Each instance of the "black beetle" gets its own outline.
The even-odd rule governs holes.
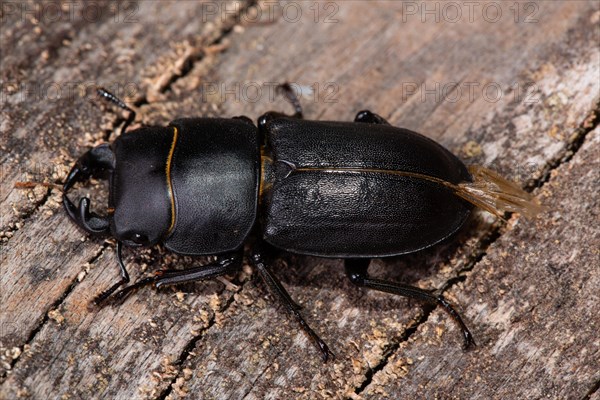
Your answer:
[[[86,152],[72,168],[64,184],[63,205],[70,218],[88,233],[95,235],[111,235],[116,238],[121,280],[97,296],[94,301],[99,305],[111,296],[122,299],[134,289],[147,284],[158,286],[213,278],[235,272],[241,268],[244,245],[251,236],[256,239],[250,260],[275,297],[279,298],[320,350],[325,361],[332,355],[327,346],[302,318],[299,309],[264,260],[264,243],[290,252],[325,257],[344,258],[347,276],[356,285],[441,305],[461,327],[466,347],[474,344],[473,337],[459,315],[443,297],[409,285],[373,279],[367,273],[370,258],[407,254],[430,247],[454,234],[464,223],[475,204],[500,216],[511,210],[533,215],[539,209],[531,196],[514,184],[481,167],[468,168],[455,156],[436,142],[412,131],[391,126],[381,117],[369,111],[360,111],[353,122],[303,121],[301,106],[288,84],[280,87],[295,109],[294,116],[270,111],[259,117],[257,127],[247,116],[228,119],[192,118],[175,120],[165,127],[144,127],[126,132],[136,113],[105,89],[98,89],[99,95],[130,112],[119,137],[111,144],[102,144]],[[204,266],[178,270],[164,270],[115,292],[129,277],[121,256],[122,246],[150,246],[159,243],[175,253],[189,255],[217,255],[217,261]],[[90,200],[84,196],[76,207],[66,195],[74,184],[92,177],[108,178],[110,186],[108,216],[99,216],[89,210]]]

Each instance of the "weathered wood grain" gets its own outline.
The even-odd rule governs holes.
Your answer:
[[[2,28],[2,52],[12,55],[2,60],[2,216],[1,343],[6,370],[0,397],[67,398],[380,398],[383,394],[391,398],[583,398],[598,388],[597,292],[598,286],[598,206],[598,141],[597,122],[600,64],[597,2],[519,3],[518,23],[510,3],[502,3],[502,16],[495,23],[480,9],[471,21],[450,22],[448,3],[438,3],[440,21],[432,14],[424,21],[423,2],[356,2],[286,3],[269,19],[265,2],[247,11],[244,4],[185,2],[140,2],[136,24],[115,24],[110,17],[90,23],[79,20],[41,26],[42,36],[29,33],[31,21],[9,20]],[[5,84],[34,85],[49,81],[64,83],[69,81],[134,82],[140,121],[157,124],[184,115],[247,115],[254,118],[268,109],[287,109],[282,100],[270,98],[273,82],[288,81],[319,89],[319,95],[303,97],[306,118],[351,120],[358,109],[369,108],[397,124],[434,137],[469,163],[484,163],[537,189],[550,210],[535,222],[513,218],[504,226],[480,212],[456,239],[425,254],[372,262],[373,274],[430,288],[440,288],[460,306],[480,345],[474,352],[461,352],[459,334],[444,312],[382,294],[364,292],[351,286],[343,274],[341,261],[284,255],[277,271],[313,326],[336,352],[337,360],[323,366],[309,341],[249,276],[248,270],[232,279],[236,287],[210,282],[157,292],[142,290],[120,307],[87,311],[90,298],[118,275],[111,245],[84,237],[60,212],[60,191],[37,188],[33,193],[12,188],[16,181],[32,179],[21,172],[38,162],[42,177],[59,182],[69,164],[91,144],[105,139],[122,120],[77,95],[52,103],[11,92]],[[154,248],[128,257],[134,277],[148,270],[191,263]],[[534,22],[525,20],[528,4],[535,4]],[[235,14],[220,14],[226,7],[245,16],[235,25]],[[247,22],[261,10],[263,24]],[[294,22],[296,5],[301,6],[302,18]],[[497,100],[491,89],[498,87],[503,91]]]

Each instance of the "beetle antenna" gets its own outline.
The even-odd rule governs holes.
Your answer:
[[[115,95],[110,92],[102,87],[97,87],[96,91],[98,95],[104,99],[113,103],[122,109],[129,113],[127,118],[124,124],[121,129],[120,134],[124,134],[128,126],[134,121],[136,116],[136,112],[125,104],[124,102]]]

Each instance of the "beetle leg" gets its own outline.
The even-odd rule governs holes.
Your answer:
[[[257,269],[261,277],[267,286],[273,297],[278,298],[285,306],[288,312],[292,314],[305,332],[321,352],[323,361],[327,362],[330,357],[334,359],[334,355],[329,349],[325,342],[314,332],[303,318],[299,310],[300,307],[294,302],[283,286],[274,275],[269,267],[265,262],[261,254],[255,250],[251,258],[251,262]]]
[[[110,287],[96,296],[93,301],[95,305],[100,305],[104,301],[121,286],[129,282],[130,280],[127,270],[122,258],[122,243],[118,240],[116,250],[118,263],[120,268],[121,279]]]
[[[128,116],[124,124],[121,129],[120,134],[124,134],[128,126],[135,120],[136,112],[126,105],[123,101],[113,94],[107,90],[99,86],[96,90],[98,95],[104,99],[109,101],[115,104],[122,109],[128,112]]]
[[[384,118],[368,110],[363,110],[358,112],[354,120],[354,122],[366,123],[375,124],[390,125]]]
[[[422,289],[412,286],[404,284],[385,281],[369,278],[368,271],[369,259],[345,259],[345,265],[346,273],[352,283],[356,285],[384,292],[390,293],[423,301],[441,306],[456,322],[462,331],[464,342],[464,347],[467,348],[476,344],[471,333],[462,320],[460,316],[443,296],[436,296]]]
[[[236,272],[240,269],[242,262],[242,256],[241,252],[230,253],[219,257],[216,262],[201,266],[194,267],[182,270],[161,270],[156,272],[154,276],[143,278],[131,285],[123,288],[112,296],[115,301],[120,302],[124,300],[135,290],[143,286],[154,284],[156,288],[160,288],[161,286],[210,279]]]
[[[293,89],[289,83],[285,83],[277,86],[277,91],[279,94],[283,94],[286,99],[294,108],[295,113],[292,117],[302,119],[303,117],[303,113],[302,108],[300,102]]]
[[[283,94],[285,98],[294,108],[294,114],[290,115],[275,111],[269,111],[265,113],[259,117],[257,123],[259,129],[263,134],[265,131],[265,126],[270,120],[278,118],[294,118],[303,119],[303,113],[301,105],[293,89],[289,83],[285,83],[277,86],[277,93]]]

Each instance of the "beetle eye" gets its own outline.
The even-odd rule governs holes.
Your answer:
[[[142,234],[137,233],[133,233],[135,234],[132,234],[130,240],[137,244],[143,245],[148,243],[149,242],[148,237]]]

